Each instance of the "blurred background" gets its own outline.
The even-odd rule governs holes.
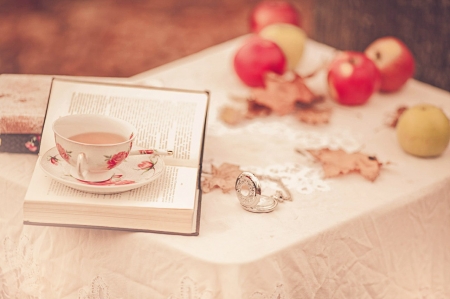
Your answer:
[[[248,33],[247,17],[250,10],[258,1],[254,0],[241,1],[237,0],[192,0],[188,1],[172,0],[39,0],[0,0],[0,73],[31,73],[128,77],[242,35]],[[309,12],[310,8],[299,2],[302,11]],[[312,22],[305,16],[307,24]]]
[[[16,73],[129,77],[209,47],[248,33],[248,15],[258,0],[42,0],[0,0],[0,73]],[[303,27],[309,37],[342,50],[362,50],[376,38],[388,35],[393,35],[403,40],[415,55],[417,64],[415,78],[450,91],[450,0],[382,0],[376,1],[354,0],[293,0],[292,2],[301,11]]]

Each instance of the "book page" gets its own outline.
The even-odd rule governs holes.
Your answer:
[[[123,119],[133,124],[138,130],[136,141],[140,147],[174,150],[173,158],[163,157],[166,164],[165,172],[156,180],[144,186],[127,192],[108,195],[102,194],[96,194],[78,191],[53,180],[41,169],[38,161],[27,193],[26,200],[33,201],[64,201],[83,204],[114,205],[128,205],[148,207],[164,207],[169,208],[192,209],[195,203],[195,196],[198,185],[200,159],[208,100],[207,92],[195,92],[171,90],[162,90],[136,86],[70,81],[56,78],[53,82],[43,132],[39,159],[43,159],[46,152],[55,146],[52,124],[58,117],[70,114],[103,114]]]
[[[69,114],[98,114],[107,115],[123,119],[134,125],[138,129],[136,143],[140,147],[173,150],[174,155],[168,159],[167,163],[173,165],[178,160],[191,160],[192,167],[198,167],[203,133],[203,126],[206,115],[207,95],[203,93],[169,90],[163,90],[123,85],[101,85],[55,79],[53,83],[42,139],[41,151],[45,151],[54,146],[53,135],[51,125],[58,117]],[[182,165],[189,165],[185,161]]]

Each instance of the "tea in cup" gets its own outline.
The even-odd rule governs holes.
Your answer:
[[[134,126],[123,120],[109,116],[94,114],[75,114],[61,117],[53,123],[53,130],[57,149],[62,158],[70,165],[70,174],[77,179],[85,181],[96,182],[100,182],[110,179],[114,173],[113,169],[128,157],[137,132]]]

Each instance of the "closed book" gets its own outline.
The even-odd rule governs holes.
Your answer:
[[[125,78],[87,77],[60,76],[25,74],[0,74],[0,152],[23,153],[37,154],[40,146],[40,141],[52,80],[54,77],[63,78],[75,78],[78,80],[87,80],[111,82],[127,81]]]
[[[40,146],[40,137],[44,120],[51,83],[53,77],[46,75],[0,74],[0,152],[25,153],[37,154]]]

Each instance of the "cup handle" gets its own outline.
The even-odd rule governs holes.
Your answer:
[[[82,168],[83,163],[86,163],[87,161],[86,157],[84,153],[79,153],[77,157],[76,174],[77,172],[78,177],[84,179],[85,177],[83,173]]]

